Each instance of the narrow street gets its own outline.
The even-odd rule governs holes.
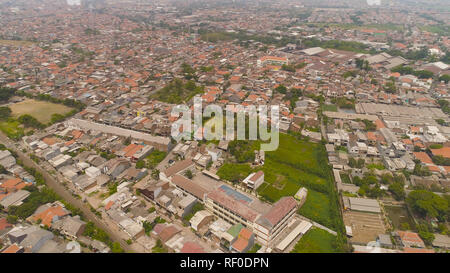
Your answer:
[[[37,163],[30,159],[28,155],[24,154],[21,150],[17,149],[15,142],[11,140],[5,135],[0,131],[0,143],[2,143],[8,148],[16,152],[18,156],[25,166],[34,168],[42,174],[46,182],[47,186],[56,192],[59,196],[72,205],[80,209],[83,213],[84,217],[88,220],[93,222],[97,227],[102,229],[107,232],[111,239],[115,242],[119,242],[122,248],[127,252],[133,252],[129,245],[125,242],[117,232],[117,231],[112,230],[109,226],[104,224],[103,220],[99,218],[80,200],[74,197],[71,193],[67,191],[65,187],[60,183],[51,175]]]

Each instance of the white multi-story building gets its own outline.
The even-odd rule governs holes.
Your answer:
[[[247,187],[248,187],[255,190],[264,182],[264,173],[263,171],[259,171],[255,173],[251,173],[248,177],[243,180],[243,183],[247,185]]]

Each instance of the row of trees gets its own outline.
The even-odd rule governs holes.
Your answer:
[[[12,88],[4,87],[0,87],[0,102],[4,102],[9,100],[11,97],[15,95],[16,89]]]
[[[415,70],[411,67],[409,66],[405,66],[401,65],[396,67],[395,67],[390,71],[400,73],[401,75],[405,75],[409,74],[410,75],[414,75],[418,77],[418,78],[425,79],[432,78],[434,77],[434,73],[430,71],[424,70]]]
[[[0,120],[6,120],[11,116],[12,112],[12,111],[9,107],[5,106],[1,106],[3,107],[0,107]]]

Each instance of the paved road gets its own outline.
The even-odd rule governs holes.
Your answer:
[[[110,227],[104,224],[103,220],[99,218],[80,200],[74,197],[71,193],[67,191],[65,187],[60,183],[44,169],[34,161],[30,159],[28,155],[24,154],[21,150],[16,148],[16,143],[10,140],[7,136],[0,132],[0,143],[2,143],[8,148],[16,152],[19,158],[23,163],[26,166],[34,168],[42,174],[46,182],[47,186],[54,190],[59,196],[72,205],[80,209],[83,213],[84,217],[91,221],[98,227],[106,231],[112,240],[119,243],[126,252],[132,252],[130,247],[116,232],[112,231]]]

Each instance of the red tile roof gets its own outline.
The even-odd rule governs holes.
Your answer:
[[[232,247],[236,250],[240,252],[243,252],[246,247],[247,247],[249,243],[246,239],[240,237],[233,243]]]
[[[17,253],[21,248],[16,244],[12,244],[14,245],[11,245],[2,251],[1,253]]]
[[[31,217],[35,221],[41,220],[41,224],[48,227],[51,227],[54,217],[56,216],[60,217],[65,216],[69,214],[69,212],[65,210],[65,209],[58,205],[57,206],[51,207],[40,213]]]
[[[442,156],[446,158],[450,158],[450,147],[442,147],[444,148],[436,149],[431,149],[432,154],[436,156]]]
[[[186,242],[183,246],[181,250],[179,251],[182,253],[205,253],[204,249],[198,244],[194,242]]]
[[[0,231],[13,226],[11,225],[13,224],[8,223],[6,218],[0,218]]]
[[[401,239],[404,244],[422,246],[424,246],[424,243],[417,233],[405,231],[399,231],[397,232]]]
[[[420,160],[422,163],[427,164],[433,164],[432,160],[431,159],[428,155],[427,153],[423,152],[413,152],[414,155],[416,159]]]
[[[436,252],[432,249],[416,248],[405,247],[403,253],[434,253]]]
[[[176,234],[182,230],[177,229],[174,225],[170,225],[165,228],[159,233],[159,238],[160,236],[161,241],[165,243],[166,242]]]

